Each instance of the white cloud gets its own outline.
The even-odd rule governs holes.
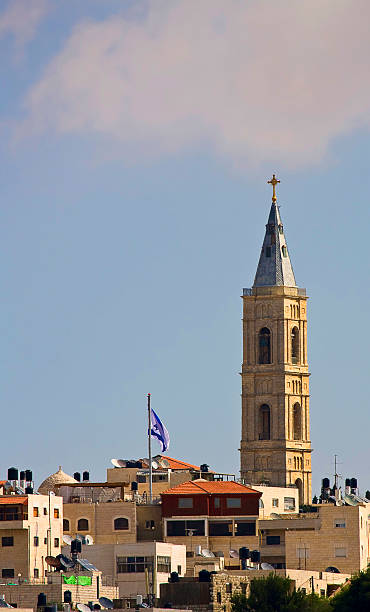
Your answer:
[[[18,56],[23,52],[24,47],[34,36],[40,22],[44,17],[48,10],[48,5],[47,0],[10,0],[6,8],[0,14],[0,38],[8,34],[12,35],[14,38],[16,52]]]
[[[135,155],[166,155],[205,143],[218,153],[239,164],[264,162],[275,160],[288,165],[315,163],[323,158],[332,139],[355,128],[369,126],[370,108],[370,38],[368,34],[370,3],[366,0],[298,0],[149,0],[149,9],[143,21],[135,22],[116,16],[101,22],[86,21],[75,28],[59,55],[52,60],[40,81],[28,92],[25,102],[26,120],[19,130],[54,130],[58,133],[96,133],[110,138],[112,143],[118,143],[123,153],[135,150]]]

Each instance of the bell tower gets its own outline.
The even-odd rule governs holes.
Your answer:
[[[311,451],[309,417],[309,376],[307,358],[307,303],[306,290],[297,287],[290,259],[276,196],[276,186],[279,182],[274,175],[269,182],[273,189],[272,203],[253,287],[249,289],[243,289],[243,335],[242,402],[241,476],[246,483],[255,484],[266,482],[274,486],[296,485],[299,490],[300,503],[311,503]]]

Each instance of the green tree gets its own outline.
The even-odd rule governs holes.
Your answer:
[[[370,567],[366,571],[362,571],[356,576],[351,579],[350,583],[344,587],[342,589],[331,601],[332,608],[333,612],[364,612],[370,610]]]
[[[329,612],[331,608],[328,600],[320,598],[314,594],[307,595],[302,591],[295,591],[293,587],[293,583],[290,579],[275,575],[271,573],[268,577],[256,578],[251,581],[250,589],[250,593],[248,597],[242,594],[236,594],[232,599],[232,608],[233,612]]]

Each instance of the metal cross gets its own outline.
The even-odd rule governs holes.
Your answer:
[[[273,173],[272,179],[268,181],[267,182],[272,185],[273,189],[272,202],[276,202],[277,200],[276,193],[275,189],[277,184],[280,183],[280,180],[276,179],[275,173],[274,175]]]

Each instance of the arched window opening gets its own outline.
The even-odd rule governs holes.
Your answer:
[[[297,403],[296,403],[293,408],[293,439],[296,440],[301,440],[302,438],[302,425],[301,410],[301,406]]]
[[[268,328],[265,327],[260,330],[259,335],[259,364],[271,364],[271,334]]]
[[[270,408],[267,404],[263,404],[260,408],[259,413],[259,440],[270,440]]]
[[[70,524],[68,519],[63,519],[63,531],[69,531],[70,529]]]
[[[294,457],[294,468],[296,471],[297,467],[297,459],[298,458]]]
[[[297,327],[294,327],[291,332],[291,350],[292,362],[293,364],[297,364],[299,360],[299,331]]]
[[[82,518],[78,520],[77,529],[79,531],[88,531],[89,529],[89,522],[87,519],[83,518]]]
[[[282,253],[284,257],[287,257],[287,248],[284,244],[284,246],[282,246]]]
[[[128,530],[129,526],[128,520],[129,519],[120,517],[121,518],[116,518],[114,521],[114,529],[117,530]]]

